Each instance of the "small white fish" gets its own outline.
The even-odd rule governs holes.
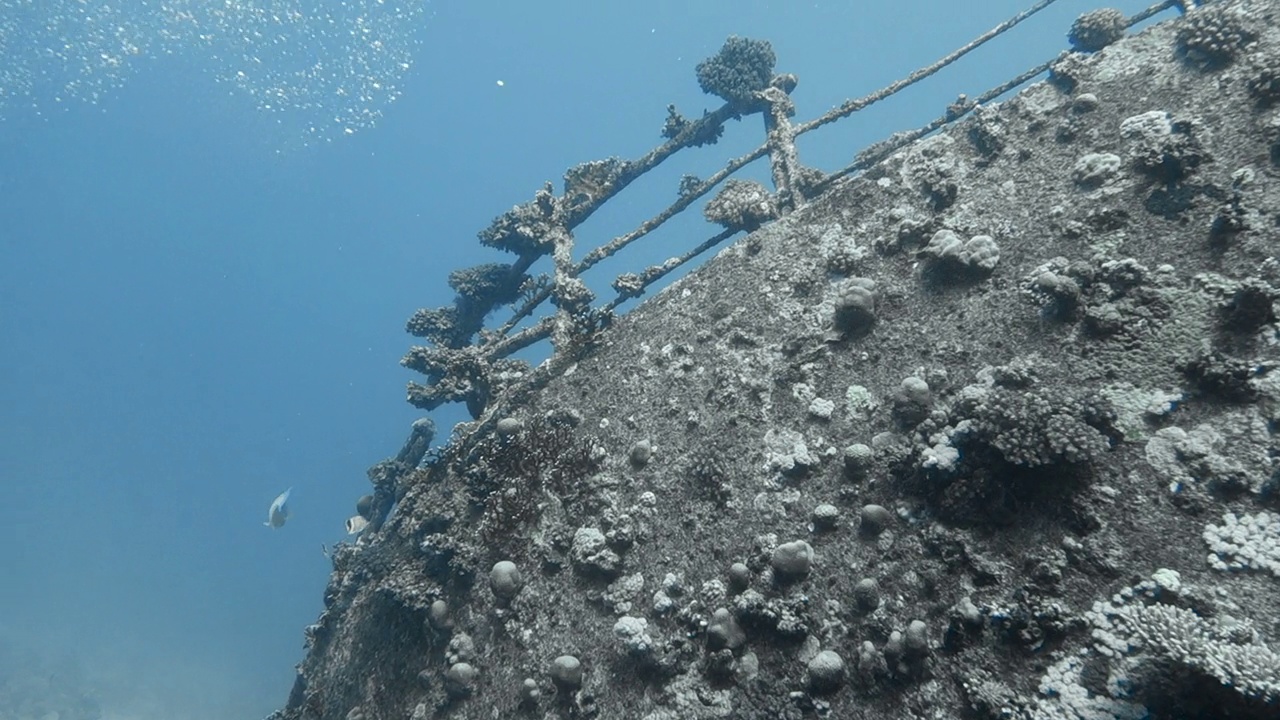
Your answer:
[[[263,524],[269,527],[275,528],[279,528],[283,526],[290,515],[287,504],[292,488],[290,488],[275,498],[271,504],[268,513],[268,520]]]
[[[362,515],[354,515],[346,521],[346,530],[349,535],[355,535],[361,533],[368,526],[369,522]]]

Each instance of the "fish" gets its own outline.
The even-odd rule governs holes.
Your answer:
[[[274,528],[279,528],[283,526],[290,515],[287,504],[292,488],[289,488],[278,496],[275,499],[271,504],[268,513],[268,519],[263,525]]]
[[[348,535],[355,535],[360,533],[365,530],[369,523],[367,519],[360,515],[354,515],[346,521],[346,527]]]

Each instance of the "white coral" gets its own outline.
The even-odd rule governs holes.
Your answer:
[[[1038,700],[1031,713],[1036,720],[1137,720],[1148,715],[1147,709],[1142,705],[1120,699],[1093,695],[1080,683],[1084,664],[1080,656],[1069,656],[1050,666],[1040,682],[1039,690],[1047,698]]]
[[[1207,558],[1210,565],[1219,570],[1266,570],[1280,578],[1280,514],[1264,511],[1253,514],[1244,514],[1238,518],[1234,513],[1224,513],[1222,525],[1207,524],[1202,536],[1211,551]]]

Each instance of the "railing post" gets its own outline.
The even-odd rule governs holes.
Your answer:
[[[574,342],[578,318],[594,297],[577,275],[572,255],[573,236],[563,224],[552,226],[546,238],[553,247],[554,279],[552,299],[557,308],[552,335],[553,350],[556,355],[567,354]]]
[[[777,194],[777,204],[780,212],[784,214],[804,203],[805,199],[796,181],[799,173],[799,166],[795,144],[795,130],[789,119],[795,112],[795,106],[787,91],[795,86],[795,78],[792,74],[778,77],[772,86],[760,92],[758,96],[768,104],[768,111],[763,113],[772,175]]]

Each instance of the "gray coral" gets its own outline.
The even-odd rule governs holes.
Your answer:
[[[1252,72],[1246,81],[1246,86],[1252,96],[1261,107],[1270,107],[1280,101],[1280,52],[1273,51],[1268,53],[1259,53],[1251,57]]]
[[[1255,40],[1255,34],[1247,28],[1239,14],[1231,8],[1216,4],[1187,14],[1177,33],[1176,40],[1178,49],[1187,61],[1203,69],[1217,69],[1230,64],[1242,49]]]
[[[767,41],[731,36],[715,55],[700,62],[696,68],[697,79],[702,90],[734,104],[744,104],[752,101],[756,93],[768,87],[773,74],[776,58],[771,46]]]
[[[942,515],[962,520],[1007,522],[1013,507],[1052,507],[1078,486],[1092,464],[1111,448],[1116,413],[1104,399],[1079,397],[1070,391],[1035,387],[1020,369],[1012,366],[995,370],[1004,376],[993,385],[973,385],[962,389],[957,400],[946,409],[948,424],[929,439],[932,446],[921,450],[917,464]]]
[[[1135,168],[1152,179],[1168,184],[1173,184],[1186,179],[1207,157],[1195,133],[1196,123],[1187,118],[1176,117],[1166,111],[1152,111],[1126,118],[1121,124],[1121,135],[1133,142],[1131,153]]]
[[[1123,38],[1128,24],[1127,17],[1122,11],[1112,8],[1103,8],[1084,13],[1075,20],[1068,34],[1068,40],[1075,50],[1085,52],[1096,52],[1118,41]]]
[[[766,188],[759,182],[731,179],[726,181],[719,193],[706,204],[704,214],[707,220],[732,230],[754,231],[764,223],[778,217],[778,210],[775,200]]]
[[[848,335],[864,335],[876,321],[876,304],[878,297],[875,280],[860,277],[847,280],[837,289],[834,304],[833,324],[837,330]]]
[[[1038,467],[1060,463],[1079,463],[1088,462],[1110,449],[1109,439],[1097,428],[1106,426],[1105,411],[1089,403],[1067,397],[1057,397],[1041,392],[1016,392],[997,388],[977,410],[972,427],[971,439],[980,437],[1011,464],[1026,467]]]
[[[922,275],[928,281],[938,283],[961,281],[984,277],[993,271],[1000,259],[1000,250],[994,239],[988,235],[977,235],[966,241],[961,239],[954,231],[944,229],[936,232],[926,247],[919,251],[917,255],[922,260]]]
[[[482,245],[499,249],[516,255],[537,257],[551,252],[553,246],[548,234],[555,225],[553,218],[557,202],[549,184],[537,193],[534,199],[516,206],[494,219],[489,227],[479,233],[478,237]]]

